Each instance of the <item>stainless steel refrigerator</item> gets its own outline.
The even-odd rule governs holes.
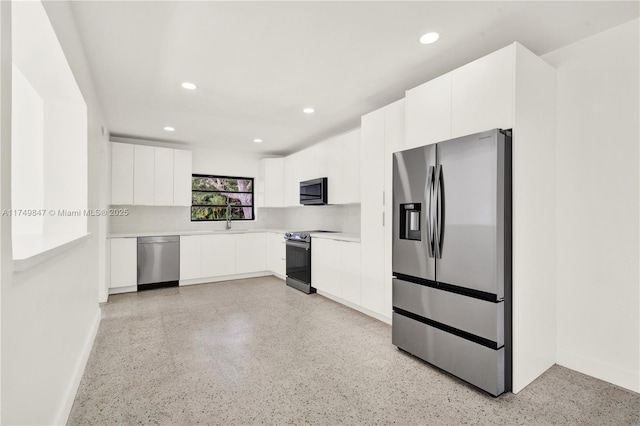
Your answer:
[[[511,131],[495,129],[480,133],[395,153],[393,160],[393,310],[392,341],[394,345],[496,396],[511,389]]]

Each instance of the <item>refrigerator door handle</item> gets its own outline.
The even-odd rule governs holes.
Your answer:
[[[442,165],[438,165],[435,174],[435,186],[434,191],[436,195],[435,198],[435,229],[434,233],[435,241],[434,245],[436,258],[442,258],[443,245],[444,241],[444,231],[445,209],[444,184],[443,170]]]
[[[428,176],[426,184],[425,193],[426,207],[425,205],[427,243],[428,249],[428,257],[433,258],[435,254],[434,251],[435,246],[434,239],[435,226],[433,210],[434,186],[433,187],[434,179],[434,166],[429,166],[427,173]]]

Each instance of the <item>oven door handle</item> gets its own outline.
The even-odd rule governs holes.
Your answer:
[[[304,248],[305,250],[309,250],[310,246],[308,243],[304,243],[287,240],[286,243],[287,246],[291,246],[299,248]]]

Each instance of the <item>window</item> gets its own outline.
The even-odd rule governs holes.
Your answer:
[[[253,191],[253,178],[192,174],[192,196],[191,221],[226,221],[229,213],[231,220],[254,220]]]

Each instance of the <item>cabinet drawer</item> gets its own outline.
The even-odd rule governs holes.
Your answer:
[[[491,349],[404,316],[394,313],[392,327],[392,343],[396,346],[496,396],[505,391],[505,358],[504,347],[497,350]]]
[[[504,302],[495,303],[482,300],[397,279],[393,279],[393,306],[403,310],[489,340],[496,343],[499,348],[504,345]]]

